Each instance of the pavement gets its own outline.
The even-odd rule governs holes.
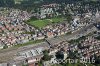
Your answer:
[[[12,60],[17,57],[17,53],[23,51],[33,49],[33,48],[44,47],[44,46],[49,48],[49,47],[48,43],[44,42],[43,42],[36,44],[22,47],[16,48],[11,48],[3,50],[0,50],[0,63],[4,62],[8,62],[8,61]]]

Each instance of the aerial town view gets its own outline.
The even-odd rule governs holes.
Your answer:
[[[0,0],[0,66],[100,66],[100,0]]]

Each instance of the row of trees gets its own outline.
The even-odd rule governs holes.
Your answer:
[[[0,7],[13,7],[15,3],[14,0],[0,0]]]
[[[24,0],[20,3],[22,4],[15,4],[15,0],[0,0],[0,7],[13,7],[24,8],[22,9],[30,8],[28,9],[35,7],[33,8],[40,6],[41,4],[45,4],[56,3],[61,3],[59,4],[64,3],[70,3],[81,2],[85,2],[86,4],[86,2],[88,3],[88,1],[90,4],[91,2],[90,3],[89,1],[91,1],[91,0],[86,1],[84,0],[85,1],[81,0]]]

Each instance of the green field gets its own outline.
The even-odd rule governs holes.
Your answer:
[[[25,46],[32,45],[43,42],[45,40],[41,39],[43,40],[34,40],[36,41],[32,40],[26,43],[22,44],[15,45],[14,47],[21,47]]]
[[[48,19],[36,20],[29,20],[27,23],[35,27],[39,28],[39,29],[51,24],[55,23],[64,22],[62,21],[67,18],[62,17],[56,17],[54,18]]]

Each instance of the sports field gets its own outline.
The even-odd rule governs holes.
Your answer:
[[[54,18],[46,19],[36,20],[32,20],[28,22],[27,23],[33,26],[38,28],[42,28],[50,24],[62,22],[64,22],[62,21],[67,18],[62,17],[56,17]]]

